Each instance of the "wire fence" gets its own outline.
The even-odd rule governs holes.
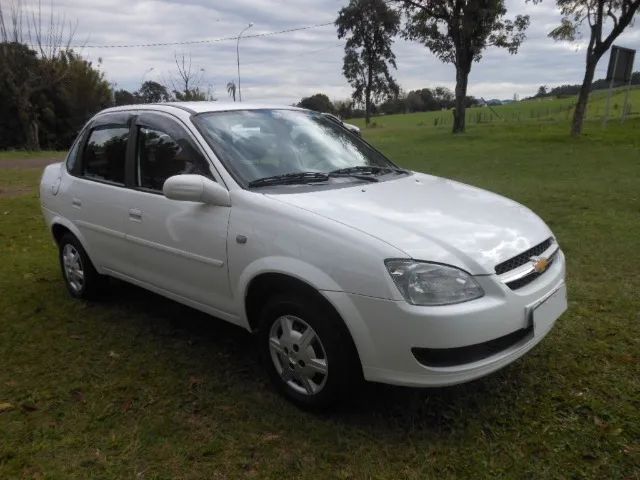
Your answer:
[[[494,114],[489,108],[481,106],[466,108],[466,123],[473,125],[499,123],[550,122],[567,122],[571,120],[575,107],[575,100],[561,99],[543,99],[518,102],[493,107],[499,115]],[[610,120],[640,116],[640,102],[638,102],[639,87],[630,89],[637,92],[632,98],[630,97],[625,108],[624,100],[625,94],[624,90],[618,89],[612,97],[609,113]],[[439,127],[453,125],[453,110],[444,110],[440,112],[423,112],[425,116],[417,119],[417,126],[426,126]],[[606,105],[604,101],[607,91],[592,92],[587,108],[587,120],[602,120],[606,113]]]

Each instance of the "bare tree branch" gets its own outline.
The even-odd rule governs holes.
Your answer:
[[[200,92],[199,88],[204,75],[204,68],[194,67],[191,54],[187,55],[174,53],[174,60],[176,67],[177,75],[172,76],[170,80],[174,94],[180,99],[188,100],[199,99],[204,99],[204,95]]]

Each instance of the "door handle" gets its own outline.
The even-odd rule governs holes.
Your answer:
[[[72,206],[78,208],[79,208],[83,205],[82,204],[80,200],[81,199],[76,198],[72,198]]]
[[[140,222],[142,221],[142,211],[138,209],[134,208],[130,209],[129,208],[128,214],[129,212],[129,219],[133,221]]]

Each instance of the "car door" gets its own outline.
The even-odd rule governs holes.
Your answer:
[[[230,314],[232,307],[227,265],[227,232],[230,208],[194,202],[171,200],[165,197],[162,192],[164,181],[171,176],[181,174],[199,174],[215,181],[209,162],[183,124],[173,116],[157,112],[141,112],[135,119],[134,137],[135,145],[128,171],[130,187],[126,194],[126,236],[133,260],[130,266],[131,276],[155,287],[216,310],[221,314]]]
[[[70,170],[69,183],[65,190],[65,201],[70,203],[65,210],[68,217],[78,228],[84,238],[85,245],[95,266],[102,271],[118,271],[129,261],[126,255],[128,250],[125,240],[126,205],[122,194],[125,190],[125,166],[132,115],[124,112],[100,115],[86,128],[79,142],[77,157]]]

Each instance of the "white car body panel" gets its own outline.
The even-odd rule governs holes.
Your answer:
[[[264,273],[280,273],[303,281],[321,293],[342,317],[355,343],[366,380],[413,386],[446,385],[471,380],[503,367],[533,348],[549,331],[566,306],[565,261],[560,249],[548,270],[532,283],[513,291],[497,277],[494,266],[521,253],[554,235],[541,219],[530,210],[504,197],[450,180],[417,173],[380,182],[298,193],[246,190],[236,182],[189,119],[193,112],[284,107],[215,102],[189,102],[180,104],[144,105],[112,108],[105,112],[163,111],[185,127],[210,162],[215,181],[229,190],[231,208],[168,199],[161,195],[96,182],[71,175],[62,163],[46,167],[42,178],[40,194],[44,217],[49,228],[59,224],[72,232],[84,246],[99,272],[118,277],[251,330],[244,300],[252,280]],[[486,293],[482,298],[454,305],[430,307],[409,305],[396,286],[383,263],[388,258],[410,258],[455,266],[473,275]],[[441,368],[424,366],[412,353],[412,348],[451,349],[488,342],[530,327],[531,337],[481,361]],[[535,314],[533,308],[549,297],[552,301]]]
[[[379,258],[402,257],[403,253],[396,248],[371,236],[366,236],[352,228],[271,199],[259,193],[240,191],[232,194],[232,211],[229,227],[229,278],[242,316],[246,319],[244,308],[244,295],[251,280],[263,273],[282,273],[301,280],[320,291],[347,291],[375,297],[392,298],[400,295]],[[247,236],[247,244],[240,244],[235,241],[237,235]]]
[[[227,270],[227,230],[230,208],[191,202],[169,200],[162,195],[129,189],[123,194],[128,211],[125,231],[128,247],[126,268],[120,272],[225,312],[232,313]]]
[[[65,207],[65,216],[75,224],[82,233],[87,244],[91,245],[94,261],[103,267],[118,271],[128,264],[128,246],[125,241],[126,215],[126,204],[122,195],[114,195],[113,191],[115,187],[71,176],[66,173],[62,175],[62,180],[58,196],[67,200]]]
[[[369,380],[400,385],[425,386],[449,385],[468,381],[496,370],[522,356],[540,341],[550,330],[559,315],[545,320],[543,325],[534,326],[534,337],[529,341],[489,359],[449,368],[430,368],[417,363],[407,347],[452,348],[462,344],[473,345],[506,335],[527,326],[527,310],[551,293],[560,290],[564,298],[564,310],[566,306],[566,287],[564,283],[564,257],[551,267],[544,281],[525,287],[518,297],[514,299],[508,287],[498,285],[488,277],[479,277],[486,294],[483,298],[471,302],[439,307],[423,307],[410,305],[404,301],[396,301],[339,292],[324,292],[340,312],[348,312],[348,318],[359,317],[357,323],[365,323],[368,335],[359,338],[368,338],[371,344],[358,344],[365,376]]]
[[[409,257],[454,265],[473,274],[490,274],[494,272],[494,266],[501,261],[521,253],[551,236],[550,230],[532,211],[513,201],[492,193],[447,179],[416,173],[411,176],[354,188],[337,189],[327,196],[323,191],[308,193],[282,195],[278,194],[272,197],[353,227],[398,247]]]

